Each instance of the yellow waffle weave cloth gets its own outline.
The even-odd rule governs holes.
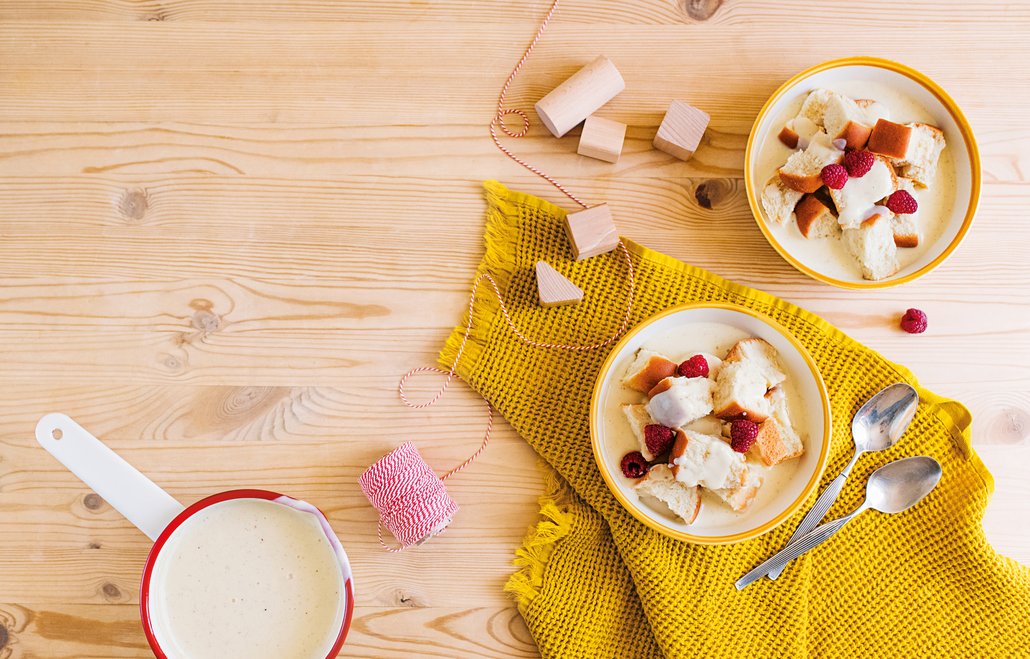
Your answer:
[[[994,482],[970,444],[970,415],[962,405],[921,388],[911,372],[868,349],[810,312],[757,290],[750,289],[627,241],[637,273],[632,325],[676,304],[700,301],[728,302],[754,309],[789,330],[813,356],[829,389],[834,423],[830,460],[820,490],[843,468],[853,452],[848,420],[867,398],[890,383],[906,382],[918,388],[921,403],[910,429],[896,448],[862,457],[828,518],[836,518],[861,503],[868,474],[888,461],[918,453],[935,457],[944,468],[941,483],[922,503],[900,515],[864,514],[824,545],[796,560],[775,583],[765,579],[740,592],[732,585],[740,576],[783,546],[816,495],[792,519],[756,539],[732,545],[702,546],[671,539],[644,526],[624,510],[607,488],[594,461],[589,437],[588,412],[594,379],[610,347],[581,353],[537,348],[521,343],[504,321],[495,294],[482,286],[475,302],[472,334],[458,373],[509,421],[547,463],[547,490],[541,498],[541,520],[515,554],[517,570],[507,585],[544,657],[1030,657],[1030,570],[992,551],[980,525]],[[609,336],[621,322],[626,300],[626,266],[618,252],[573,263],[562,225],[565,210],[492,181],[487,183],[486,252],[478,273],[488,272],[498,281],[515,324],[529,337],[548,342],[579,343]],[[545,309],[538,305],[534,264],[545,259],[586,291],[582,304]],[[464,318],[439,356],[442,364],[451,364],[464,330]]]

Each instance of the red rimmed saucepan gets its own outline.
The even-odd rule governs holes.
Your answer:
[[[161,659],[199,659],[244,656],[254,659],[267,657],[330,658],[338,655],[347,635],[353,611],[353,579],[347,556],[323,513],[309,503],[267,490],[237,489],[212,495],[185,507],[79,425],[63,414],[50,414],[42,418],[35,429],[38,443],[155,542],[144,566],[140,595],[141,623],[154,654]]]

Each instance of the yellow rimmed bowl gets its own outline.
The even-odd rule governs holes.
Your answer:
[[[703,544],[721,544],[739,542],[756,537],[776,527],[800,508],[815,491],[826,466],[832,432],[831,408],[825,384],[812,358],[794,336],[773,321],[744,307],[720,303],[698,303],[673,307],[643,322],[627,333],[614,348],[602,366],[594,386],[590,410],[590,429],[592,448],[597,465],[612,494],[636,518],[649,527],[676,539]],[[738,340],[747,337],[763,338],[777,349],[799,400],[792,405],[795,425],[805,441],[805,454],[798,459],[792,476],[774,490],[763,488],[749,509],[739,514],[709,509],[723,504],[706,499],[695,522],[688,526],[664,507],[642,500],[633,488],[634,482],[621,474],[620,463],[625,453],[639,449],[618,406],[630,400],[620,381],[639,348],[667,342],[674,336],[684,336],[680,353],[707,349],[703,346],[691,345],[691,336],[713,338],[727,349]],[[786,468],[786,464],[772,469]]]
[[[745,182],[748,200],[759,227],[773,248],[787,261],[800,271],[821,282],[849,289],[874,289],[899,285],[913,280],[929,272],[942,263],[959,245],[972,224],[980,197],[981,181],[981,164],[977,145],[970,125],[955,101],[933,80],[916,70],[892,61],[869,57],[850,57],[826,62],[805,70],[785,82],[766,102],[753,125],[746,148]],[[764,145],[777,139],[784,112],[801,101],[808,92],[823,87],[839,89],[844,85],[854,98],[865,83],[872,83],[871,89],[890,89],[927,112],[935,125],[944,131],[948,151],[954,166],[954,200],[949,211],[938,221],[943,223],[940,233],[909,263],[893,276],[879,281],[863,280],[858,265],[837,259],[828,259],[817,250],[799,248],[796,240],[802,240],[795,226],[781,227],[767,220],[759,199],[765,184],[760,158]],[[795,238],[788,237],[787,230],[797,234]],[[869,97],[876,99],[876,91],[871,91]]]

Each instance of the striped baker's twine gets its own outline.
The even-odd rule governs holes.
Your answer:
[[[457,505],[447,492],[443,481],[470,465],[487,447],[492,433],[494,416],[492,406],[487,402],[487,426],[480,446],[471,456],[438,479],[411,443],[406,442],[371,466],[359,479],[366,496],[380,514],[377,535],[380,545],[388,551],[397,552],[419,543],[446,528],[457,509]],[[427,366],[413,368],[403,375],[398,382],[398,393],[404,404],[412,409],[423,409],[438,403],[456,376],[456,371],[471,334],[475,301],[479,286],[484,279],[489,282],[508,326],[520,341],[531,347],[579,352],[601,348],[612,344],[626,331],[630,320],[635,289],[634,269],[631,257],[624,243],[620,239],[618,249],[626,264],[627,286],[627,302],[621,323],[615,334],[590,344],[566,344],[541,341],[527,337],[513,321],[497,282],[491,274],[483,273],[475,280],[469,297],[466,322],[461,342],[448,370]],[[584,209],[588,206],[545,172],[521,159],[501,144],[496,128],[513,138],[521,138],[529,132],[530,122],[525,110],[504,107],[504,102],[509,88],[534,49],[559,5],[559,0],[554,0],[533,39],[506,80],[498,97],[497,112],[489,126],[490,135],[498,149],[514,161],[545,180]],[[421,373],[445,374],[445,381],[431,399],[421,403],[411,402],[404,388],[411,377]],[[510,115],[520,116],[524,126],[518,131],[512,131],[504,125],[504,117]],[[395,548],[387,546],[382,537],[382,528],[385,524],[401,545]]]

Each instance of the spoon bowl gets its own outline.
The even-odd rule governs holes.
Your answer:
[[[941,465],[934,459],[926,456],[915,456],[892,462],[878,469],[870,476],[866,489],[866,503],[868,507],[883,513],[899,513],[913,506],[933,490],[940,480],[942,473]]]
[[[892,447],[900,438],[914,417],[918,404],[918,392],[908,384],[898,383],[883,389],[867,401],[856,413],[852,423],[852,432],[857,452],[879,451]]]

